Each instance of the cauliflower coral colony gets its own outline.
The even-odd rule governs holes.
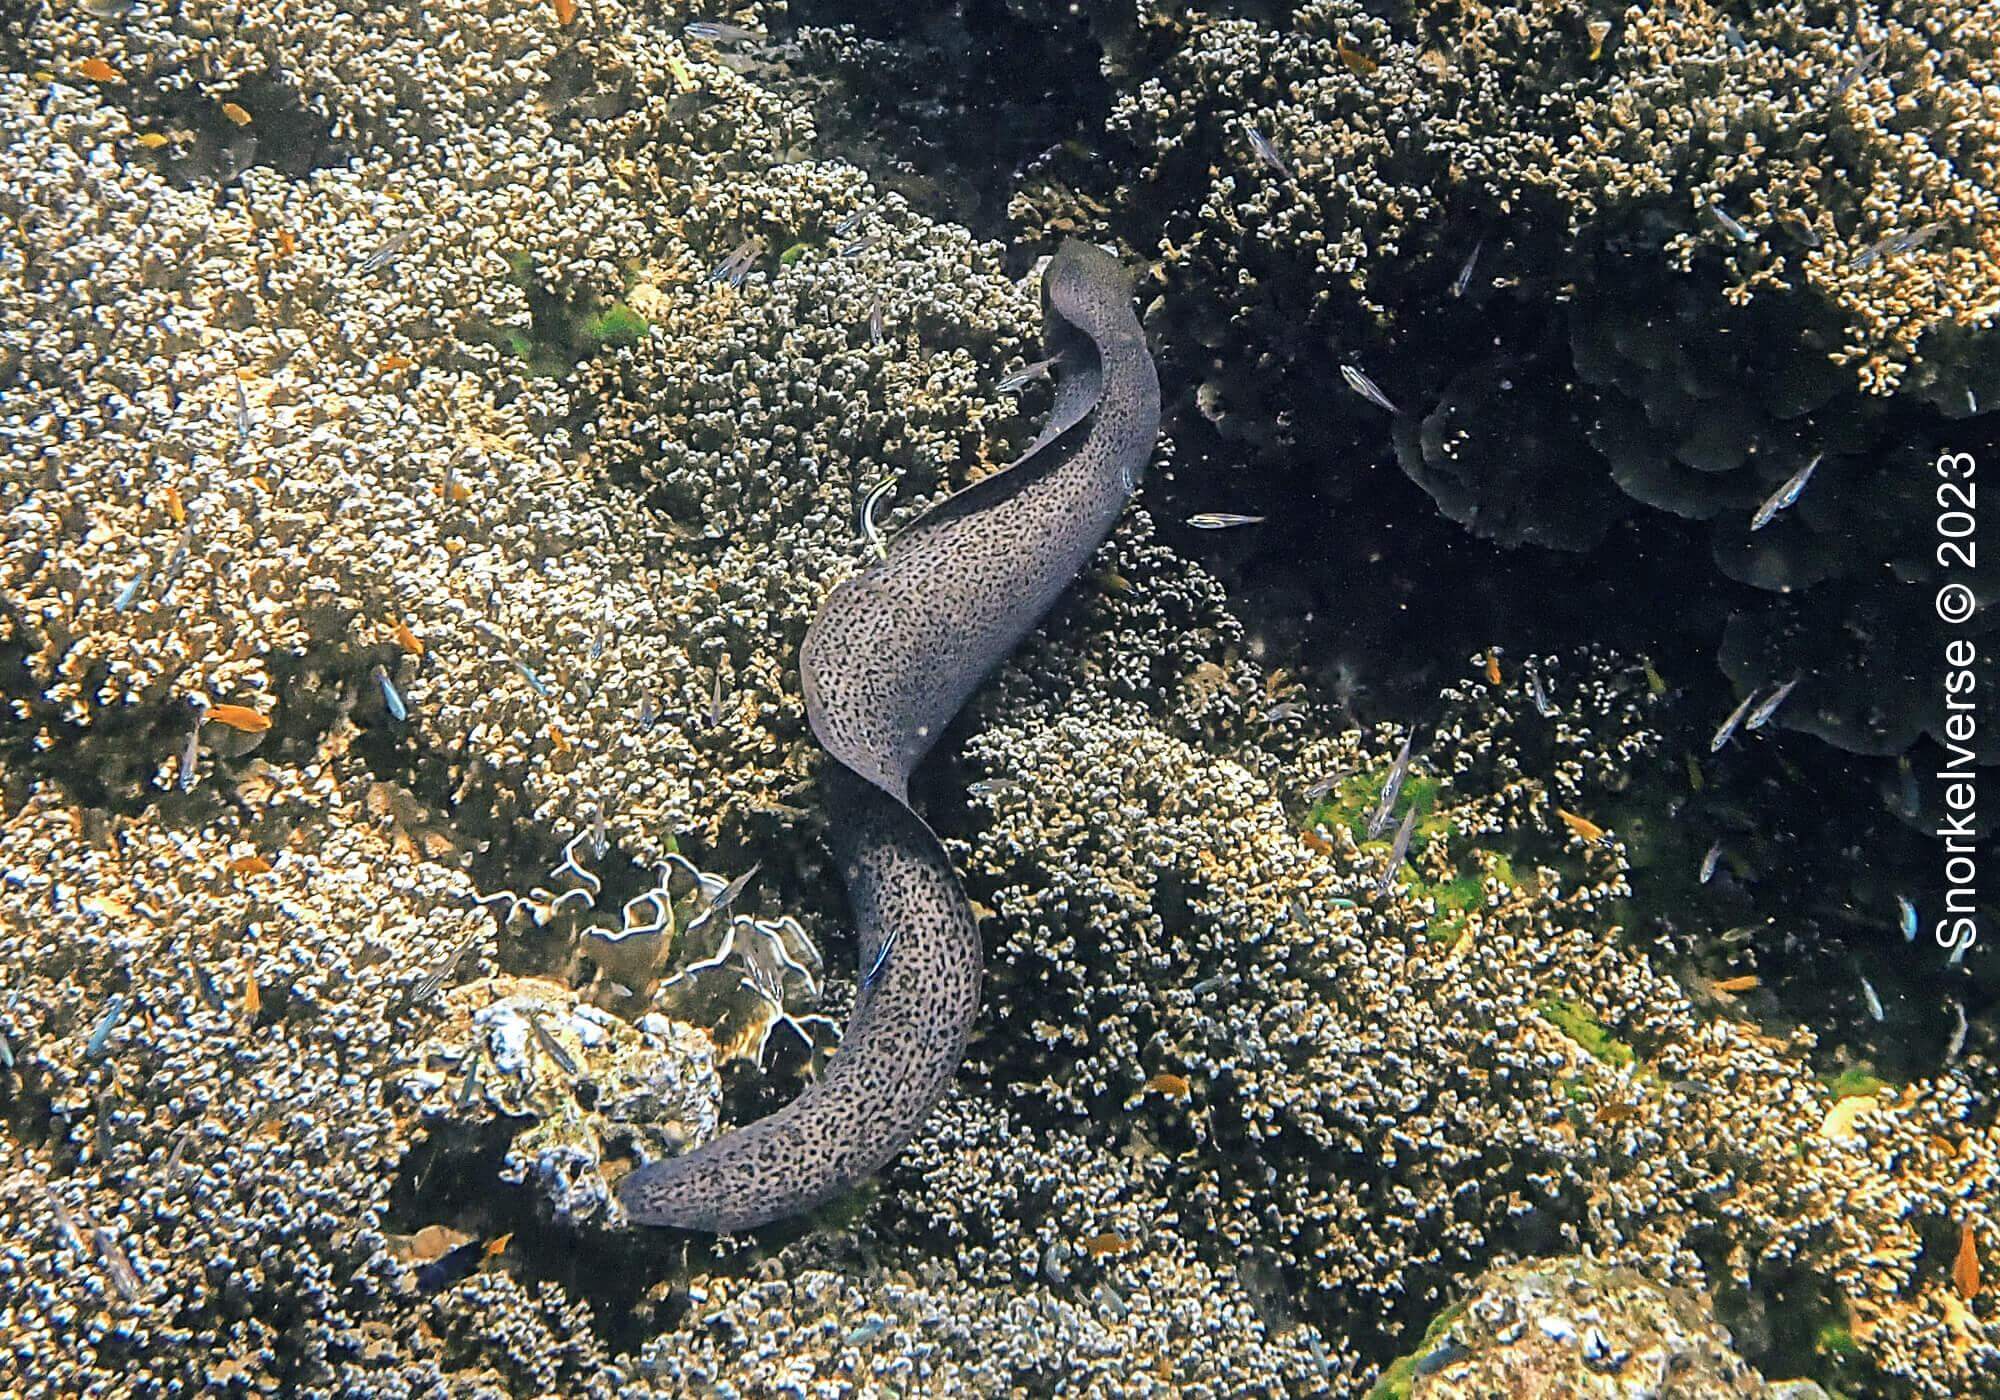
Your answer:
[[[983,919],[987,1006],[957,1087],[892,1171],[835,1207],[750,1239],[690,1242],[626,1227],[610,1189],[636,1159],[678,1152],[789,1098],[834,1055],[857,980],[843,896],[826,858],[794,656],[826,590],[860,560],[859,506],[891,475],[874,521],[888,532],[1025,447],[1047,400],[995,387],[1040,356],[1037,283],[986,242],[842,158],[763,14],[716,16],[610,1],[289,4],[91,0],[0,15],[0,506],[0,1388],[10,1393],[739,1394],[1489,1394],[1502,1374],[1636,1387],[1686,1374],[1718,1394],[1964,1395],[1991,1391],[2000,1327],[1979,1263],[2000,1241],[1991,1025],[1976,1002],[1947,1054],[1901,1080],[1834,1071],[1812,1026],[1759,1016],[1751,974],[1692,970],[1686,930],[1631,915],[1655,812],[1635,774],[1679,764],[1672,696],[1643,657],[1589,645],[1459,665],[1416,715],[1351,715],[1259,644],[1214,573],[1157,534],[1144,496],[1050,622],[975,702],[931,810]],[[1835,666],[1862,616],[1896,631],[1881,558],[1835,547],[1859,513],[1902,519],[1883,444],[1902,425],[1972,418],[1994,397],[1994,7],[1399,8],[1319,4],[1261,18],[1101,5],[1047,29],[1100,47],[1113,127],[1138,155],[1092,231],[1158,268],[1143,302],[1168,386],[1198,421],[1272,454],[1308,428],[1384,431],[1339,366],[1380,386],[1402,467],[1471,529],[1559,546],[1641,509],[1709,523],[1717,570],[1771,596],[1724,640],[1724,665]],[[1804,691],[1780,718],[1838,744],[1894,753],[1933,723],[1890,688],[1872,712],[1826,714]],[[1569,451],[1525,462],[1491,442],[1495,374],[1515,376]],[[1799,440],[1827,443],[1826,476],[1752,540],[1750,514],[1800,468]],[[1543,321],[1471,337],[1491,307],[1540,297]],[[1441,337],[1473,344],[1487,365],[1423,360]]]

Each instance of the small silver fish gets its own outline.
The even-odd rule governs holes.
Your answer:
[[[1027,365],[1003,377],[995,386],[996,393],[1015,393],[1037,379],[1047,377],[1059,358],[1055,356],[1050,356]]]
[[[759,39],[764,36],[758,31],[724,21],[698,20],[686,24],[683,29],[684,37],[693,40],[711,42],[739,42]]]
[[[1879,1023],[1885,1021],[1885,1010],[1875,988],[1865,975],[1860,975],[1859,979],[1868,1012],[1873,1020]]]
[[[372,669],[371,675],[380,689],[385,705],[392,720],[400,723],[407,720],[408,714],[406,704],[384,666],[377,664]]]
[[[111,600],[114,612],[122,614],[128,610],[136,599],[149,574],[149,568],[142,568],[139,575],[121,587]]]
[[[80,1255],[86,1253],[85,1242],[75,1219],[53,1186],[45,1182],[43,1187],[58,1225],[58,1232],[73,1251]]]
[[[1825,455],[1821,452],[1815,456],[1758,507],[1751,520],[1750,528],[1753,532],[1764,528],[1780,513],[1798,500],[1817,466]]]
[[[114,993],[109,999],[106,1008],[87,1041],[84,1051],[84,1059],[98,1059],[105,1052],[110,1036],[124,1014],[127,999],[123,993]]]
[[[1895,896],[1898,907],[1898,927],[1907,942],[1914,942],[1919,926],[1918,912],[1914,905],[1906,896],[1899,894]]]
[[[1293,179],[1292,173],[1274,145],[1265,137],[1257,127],[1246,122],[1244,129],[1254,153],[1260,162],[1287,180]]]
[[[1756,235],[1731,215],[1717,202],[1711,201],[1705,207],[1706,211],[1731,238],[1740,243],[1756,242]]]
[[[192,975],[198,992],[202,1000],[212,1011],[221,1012],[226,1011],[226,1004],[213,980],[204,967],[190,957],[187,962],[188,969]]]
[[[0,1032],[0,1069],[11,1070],[15,1067],[15,1058],[11,1043],[4,1032]]]
[[[1401,416],[1401,410],[1364,372],[1352,365],[1343,365],[1341,371],[1344,381],[1352,391],[1376,406],[1396,416]]]
[[[847,239],[857,231],[864,216],[864,211],[857,209],[842,218],[831,230],[832,236],[837,239]]]
[[[524,663],[517,659],[510,658],[513,664],[529,683],[536,692],[545,698],[553,698],[552,693],[536,672]]]
[[[1699,883],[1705,885],[1710,882],[1717,870],[1723,849],[1722,844],[1719,840],[1712,844],[1706,853],[1701,864],[1699,874]]]
[[[1711,739],[1711,752],[1717,752],[1733,737],[1751,709],[1762,687],[1753,687],[1725,720]]]
[[[477,940],[482,930],[476,927],[449,949],[443,958],[428,971],[412,990],[412,1002],[424,1002],[436,992]],[[504,917],[499,921],[503,930],[508,919]],[[492,896],[497,900],[500,896]]]
[[[1330,794],[1346,774],[1343,772],[1336,772],[1313,782],[1303,793],[1304,800],[1310,805],[1316,804]]]
[[[844,258],[854,258],[882,243],[884,236],[880,233],[874,233],[850,241],[842,245],[837,252]]]
[[[1752,731],[1759,729],[1770,720],[1800,682],[1803,677],[1795,677],[1780,686],[1749,715],[1745,725],[1746,729]]]
[[[230,376],[236,402],[235,423],[239,438],[239,446],[250,437],[252,429],[252,420],[250,407],[240,368]]]
[[[1216,530],[1240,527],[1264,523],[1266,516],[1217,512],[1201,512],[1188,517],[1186,523],[1193,528],[1205,530]]]
[[[1462,298],[1469,287],[1484,244],[1484,236],[1480,236],[1461,267],[1451,287],[1451,294],[1456,298]]]
[[[875,522],[875,513],[881,502],[896,486],[899,477],[891,476],[878,483],[870,489],[863,501],[860,517],[861,533],[878,560],[886,558],[886,542]]]
[[[871,343],[879,344],[883,341],[885,332],[884,311],[882,304],[878,301],[872,305],[868,321],[868,330]]]
[[[642,730],[650,730],[659,719],[659,708],[653,696],[648,693],[642,695],[636,714],[637,721]]]
[[[1558,711],[1550,700],[1538,670],[1530,669],[1529,674],[1530,695],[1539,715],[1544,718],[1553,717]]]
[[[391,235],[358,262],[355,270],[357,275],[367,275],[388,266],[411,241],[415,235],[416,230],[412,228]]]
[[[194,1134],[191,1128],[183,1127],[176,1134],[163,1173],[164,1178],[171,1182],[183,1162],[187,1148]]]
[[[1872,75],[1885,57],[1889,41],[1885,40],[1872,51],[1866,51],[1860,54],[1835,85],[1830,94],[1830,100],[1838,100],[1854,83]]]
[[[968,784],[965,790],[969,796],[981,798],[1023,790],[1024,786],[1020,781],[1009,779],[990,779],[976,781]]]
[[[733,880],[719,893],[695,922],[700,923],[723,913],[735,902],[742,892],[761,870],[761,861]]]
[[[563,1045],[543,1024],[540,1015],[530,1011],[526,1017],[538,1041],[563,1072],[573,1079],[582,1078],[581,1068]]]
[[[608,839],[606,825],[606,815],[604,807],[600,804],[595,810],[589,832],[589,839],[594,858],[602,860],[608,848]]]
[[[197,783],[200,737],[201,731],[198,723],[187,735],[180,754],[178,774],[178,789],[183,792],[191,791]]]
[[[92,1230],[93,1245],[114,1287],[126,1302],[138,1302],[144,1290],[139,1279],[115,1234],[109,1228],[100,1226]]]
[[[1857,254],[1850,262],[1850,267],[1859,268],[1869,266],[1886,256],[1897,256],[1921,249],[1943,228],[1942,222],[1932,222],[1915,229],[1902,231],[1889,235]]]
[[[1385,826],[1405,780],[1410,761],[1414,734],[1413,729],[1406,738],[1387,778],[1380,803],[1370,820],[1367,830],[1368,839],[1374,839]]]
[[[1285,701],[1271,707],[1262,714],[1262,721],[1266,724],[1277,724],[1287,720],[1304,716],[1305,708],[1302,703],[1294,701]]]
[[[1956,1020],[1955,1028],[1947,1043],[1944,1059],[1945,1064],[1949,1064],[1956,1060],[1962,1051],[1965,1043],[1968,1031],[1968,1023],[1962,1004],[1953,1000],[1952,1005]]]
[[[708,280],[711,284],[725,282],[734,288],[740,289],[762,248],[761,238],[753,237],[745,240],[711,270]]]
[[[1416,818],[1416,805],[1414,802],[1407,810],[1393,841],[1388,863],[1374,890],[1374,894],[1378,897],[1387,891],[1394,875],[1402,863],[1409,846]]]
[[[713,673],[711,696],[707,716],[709,727],[716,728],[722,724],[724,714],[723,707],[723,683],[721,670],[718,664]]]
[[[480,1070],[480,1058],[476,1045],[473,1052],[469,1055],[460,1090],[455,1100],[455,1111],[462,1112],[469,1108],[473,1102],[477,1092]]]

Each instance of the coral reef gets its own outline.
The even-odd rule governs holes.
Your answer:
[[[883,1183],[798,1233],[682,1258],[591,1211],[625,1160],[751,1117],[813,1071],[852,990],[837,887],[814,847],[812,765],[792,657],[825,589],[860,560],[859,503],[893,472],[886,529],[1015,454],[1033,418],[989,384],[1035,357],[1033,286],[1001,275],[1001,254],[812,155],[801,109],[622,0],[583,7],[137,4],[7,12],[0,338],[0,987],[0,1389],[680,1394],[687,1386],[1055,1389],[1101,1394],[1362,1392],[1499,1258],[1576,1250],[1712,1296],[1744,1353],[1774,1375],[1812,1371],[1854,1394],[1977,1394],[2000,1362],[1994,1295],[1956,1261],[2000,1248],[1995,1072],[1983,1026],[1942,1069],[1906,1084],[1826,1084],[1810,1031],[1761,1027],[1754,995],[1676,981],[1651,927],[1621,929],[1650,812],[1633,775],[1661,762],[1658,702],[1636,662],[1578,653],[1455,683],[1417,739],[1402,799],[1372,821],[1407,724],[1338,733],[1330,707],[1261,658],[1215,582],[1129,519],[1068,603],[980,701],[937,822],[983,916],[993,978],[964,1084]],[[1380,437],[1381,415],[1334,382],[1351,359],[1410,407],[1462,372],[1387,348],[1414,257],[1453,341],[1497,305],[1561,287],[1565,231],[1610,215],[1530,176],[1572,158],[1547,126],[1452,136],[1450,120],[1511,118],[1519,54],[1631,88],[1606,92],[1708,131],[1688,87],[1750,67],[1709,11],[1623,18],[1595,42],[1583,11],[1420,12],[1416,39],[1352,8],[1317,6],[1286,35],[1208,16],[1101,25],[1156,187],[1200,179],[1150,311],[1223,433],[1276,445],[1312,423]],[[1624,220],[1665,223],[1637,253],[1814,327],[1843,378],[1815,428],[1887,411],[1958,413],[1976,356],[1931,352],[1982,332],[1993,234],[1973,135],[1894,141],[1901,76],[1935,72],[1934,109],[1978,135],[1990,21],[1974,10],[1940,29],[1801,27],[1799,77],[1881,179],[1857,208],[1829,197],[1804,255],[1742,184],[1623,158]],[[1592,369],[1602,411],[1546,426],[1556,445],[1621,435],[1621,497],[1707,482],[1635,457],[1646,414],[1693,412],[1660,386],[1689,367],[1577,312],[1506,354]],[[1777,370],[1705,445],[1735,516],[1793,464]],[[1814,572],[1814,493],[1749,586]],[[1420,171],[1449,149],[1489,196],[1397,181],[1391,143]],[[1857,262],[1919,210],[1959,205],[1966,221]],[[1654,186],[1718,195],[1755,244]],[[1601,492],[1556,533],[1596,529],[1621,502]],[[1706,47],[1673,66],[1645,56],[1699,26]],[[533,1084],[464,1061],[522,1050]],[[1781,6],[1739,36],[1761,46],[1797,20]],[[1256,163],[1247,116],[1293,175]],[[1872,478],[1829,473],[1827,510]],[[565,1057],[611,1094],[563,1084]],[[1448,287],[1487,234],[1464,298]]]
[[[1663,1289],[1630,1270],[1607,1269],[1579,1259],[1531,1260],[1490,1270],[1474,1283],[1466,1299],[1435,1320],[1417,1354],[1400,1363],[1379,1389],[1385,1396],[1424,1400],[1529,1400],[1533,1397],[1766,1396],[1776,1393],[1730,1350],[1729,1336],[1699,1299],[1680,1290]],[[1806,1393],[1793,1389],[1792,1400],[1806,1400]]]
[[[454,988],[447,997],[447,1022],[435,1032],[420,1062],[425,1068],[411,1086],[424,1095],[427,1113],[461,1123],[501,1115],[533,1122],[510,1136],[501,1179],[534,1183],[558,1220],[588,1219],[612,1208],[605,1172],[607,1141],[616,1141],[619,1154],[670,1155],[715,1135],[719,1094],[712,1041],[698,1030],[651,1012],[633,1026],[589,1004],[578,1004],[567,983],[501,977]]]
[[[1130,181],[1099,181],[1114,210],[1094,220],[1157,250],[1161,287],[1148,321],[1187,393],[1185,418],[1218,486],[1247,451],[1263,463],[1255,491],[1313,495],[1338,511],[1369,480],[1383,415],[1342,383],[1342,368],[1361,368],[1399,405],[1392,441],[1403,470],[1455,521],[1500,544],[1590,552],[1617,522],[1710,552],[1716,570],[1702,589],[1736,617],[1720,658],[1739,695],[1803,675],[1829,693],[1779,721],[1858,754],[1896,754],[1943,728],[1939,698],[1894,651],[1938,648],[1932,457],[1975,440],[1956,425],[2000,407],[1993,352],[2000,315],[1995,8],[1918,2],[1851,11],[1822,3],[1597,11],[1568,1],[1477,8],[1423,4],[1387,16],[1349,0],[1320,0],[1271,17],[1098,4],[1093,29],[1119,82],[1107,128],[1140,162]],[[1752,514],[1818,454],[1823,468],[1797,506],[1753,534]],[[1022,227],[1037,232],[1051,216],[1031,200]],[[1865,663],[1868,684],[1834,686]],[[1265,546],[1278,554],[1296,546],[1280,531]],[[1992,634],[1984,605],[1970,629]]]

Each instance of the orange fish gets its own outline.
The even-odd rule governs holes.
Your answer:
[[[547,733],[556,752],[564,754],[571,752],[572,747],[562,730],[552,721],[548,727]]]
[[[1094,1258],[1099,1258],[1126,1253],[1133,1247],[1132,1241],[1115,1233],[1105,1232],[1081,1241],[1083,1249]]]
[[[1606,836],[1606,830],[1586,818],[1559,808],[1555,813],[1575,835],[1587,841],[1600,841]]]
[[[148,132],[139,135],[136,140],[143,149],[156,150],[169,145],[170,139],[167,135],[157,132]]]
[[[169,515],[177,526],[185,524],[186,515],[183,501],[177,489],[171,485],[164,487],[163,498]]]
[[[1961,1221],[1959,1244],[1952,1271],[1953,1283],[1961,1298],[1971,1300],[1980,1292],[1981,1280],[1975,1233],[1970,1221]]]
[[[249,733],[260,733],[270,729],[273,723],[269,717],[249,707],[235,704],[216,704],[209,707],[205,714],[205,719],[215,721],[233,729]]]
[[[1302,834],[1301,839],[1303,844],[1310,850],[1317,854],[1324,855],[1329,855],[1333,853],[1335,848],[1331,842],[1314,831],[1309,831]]]
[[[277,259],[282,260],[288,258],[296,251],[296,241],[293,234],[289,230],[281,228],[277,232]]]
[[[392,352],[381,360],[378,366],[378,372],[385,373],[409,367],[415,362],[411,358],[400,353]]]
[[[559,25],[565,28],[569,27],[577,17],[578,7],[576,0],[552,0],[552,6]]]
[[[1364,52],[1343,35],[1337,46],[1337,51],[1344,64],[1353,72],[1360,76],[1370,76],[1379,69],[1379,62]]]
[[[462,503],[470,499],[473,493],[470,487],[452,475],[448,475],[447,480],[433,488],[433,493],[441,498],[447,498],[454,503]]]
[[[261,995],[255,973],[254,965],[246,953],[244,960],[245,984],[243,1008],[246,1015],[254,1018],[261,1012]]]
[[[82,77],[95,82],[113,84],[123,83],[122,74],[100,57],[90,57],[78,64],[76,70]]]
[[[406,653],[420,657],[425,653],[425,646],[421,639],[410,629],[406,622],[399,620],[395,623],[394,634],[395,640]]]
[[[1485,659],[1485,675],[1489,684],[1496,686],[1502,684],[1502,674],[1497,650],[1489,649]]]
[[[493,1258],[504,1252],[508,1247],[513,1237],[513,1232],[509,1232],[490,1241],[483,1247],[482,1258]]]
[[[1191,1095],[1191,1085],[1188,1079],[1180,1075],[1168,1072],[1163,1072],[1154,1075],[1147,1080],[1143,1087],[1148,1090],[1158,1091],[1176,1099],[1185,1100]]]
[[[268,873],[273,868],[270,862],[260,855],[252,854],[235,858],[229,861],[226,868],[235,873],[250,875]]]
[[[1638,1105],[1619,1102],[1608,1102],[1599,1106],[1595,1114],[1596,1121],[1605,1124],[1614,1124],[1626,1121],[1638,1115]]]
[[[272,490],[271,482],[266,477],[260,474],[252,474],[248,479],[268,495]]]
[[[230,101],[226,101],[221,106],[222,113],[231,122],[239,126],[246,126],[252,122],[253,118],[249,111],[237,103]]]
[[[1715,990],[1732,993],[1752,990],[1759,986],[1761,980],[1757,974],[1744,974],[1720,980],[1713,984]]]

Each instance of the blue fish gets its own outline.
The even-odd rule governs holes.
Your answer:
[[[372,669],[372,676],[380,688],[385,705],[392,719],[397,722],[407,721],[408,715],[407,707],[402,697],[384,667],[378,664]]]
[[[1919,926],[1918,912],[1912,902],[1905,896],[1898,894],[1896,898],[1899,914],[1898,925],[1906,941],[1914,942]]]
[[[126,998],[123,993],[112,994],[104,1012],[86,1043],[84,1054],[85,1059],[96,1059],[104,1053],[112,1032],[122,1017],[126,1004]]]
[[[861,984],[862,992],[870,991],[878,984],[885,970],[890,953],[896,940],[896,930],[892,929],[884,939],[871,965],[864,975]]]

